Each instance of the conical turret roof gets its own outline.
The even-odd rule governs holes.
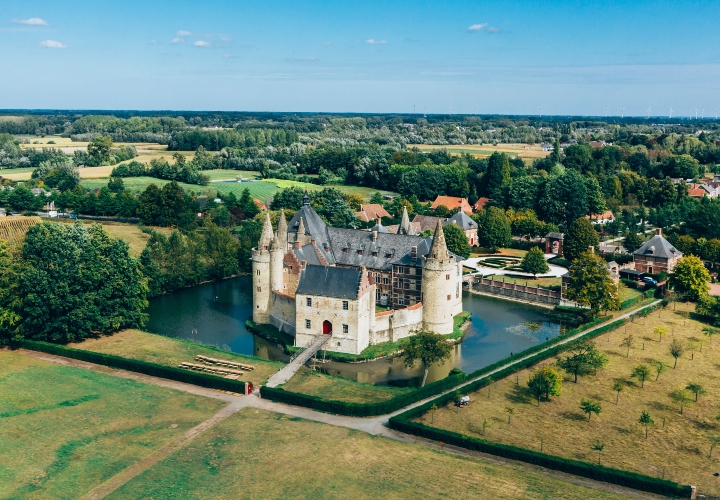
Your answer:
[[[450,255],[447,246],[446,241],[442,227],[441,219],[438,219],[436,229],[434,235],[432,246],[429,253],[428,259],[443,260],[450,260]]]
[[[287,237],[288,227],[284,211],[283,209],[280,214],[276,236],[276,238],[283,247],[283,251],[287,246]]]
[[[266,216],[264,221],[263,228],[260,239],[258,245],[258,249],[261,251],[265,251],[269,250],[273,240],[274,236],[269,212],[266,212]]]
[[[398,229],[398,234],[409,235],[413,235],[414,233],[411,226],[406,206],[403,206],[403,212],[401,221],[400,225]]]

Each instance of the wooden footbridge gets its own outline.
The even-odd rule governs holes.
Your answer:
[[[295,353],[288,364],[269,378],[266,386],[272,388],[285,383],[308,361],[331,339],[332,335],[319,335],[315,341],[309,346]]]

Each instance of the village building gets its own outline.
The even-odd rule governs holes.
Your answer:
[[[359,211],[355,212],[355,216],[366,222],[373,220],[380,219],[383,217],[392,217],[381,204],[367,204],[361,205]]]
[[[549,232],[545,237],[545,254],[557,254],[559,255],[563,254],[563,249],[564,233],[556,232]]]
[[[605,212],[591,215],[587,215],[584,217],[588,219],[594,224],[606,224],[615,221],[615,217],[612,211],[606,210]]]
[[[327,225],[311,207],[306,197],[303,205],[288,224],[282,212],[276,233],[267,214],[259,244],[253,251],[253,322],[260,324],[270,324],[295,337],[296,346],[307,347],[321,335],[331,335],[326,350],[357,354],[371,344],[398,340],[424,328],[444,335],[453,332],[453,317],[462,311],[462,259],[448,251],[441,222],[436,223],[433,237],[426,238],[406,233],[391,233],[379,223],[369,231],[331,227]],[[386,311],[376,312],[376,305],[388,307]],[[410,224],[404,216],[406,232]]]
[[[480,197],[475,203],[472,207],[473,208],[473,212],[477,212],[484,209],[486,205],[490,200],[489,198],[484,197]]]
[[[434,210],[440,206],[444,206],[451,212],[457,211],[459,209],[469,214],[473,213],[472,207],[469,203],[467,198],[454,197],[450,196],[438,196],[432,204],[430,209]]]
[[[412,222],[408,222],[409,218],[406,209],[403,209],[403,217],[400,225],[388,226],[387,230],[392,233],[412,235],[420,234],[426,231],[434,231],[437,226],[438,222],[444,227],[450,224],[456,224],[463,230],[471,246],[477,245],[478,231],[478,224],[463,211],[459,210],[451,217],[445,218],[421,215],[416,215]]]
[[[633,259],[636,271],[652,274],[664,272],[672,272],[676,264],[683,254],[679,251],[662,236],[662,230],[658,228],[655,235],[633,253]]]

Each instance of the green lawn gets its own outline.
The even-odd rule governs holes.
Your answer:
[[[253,365],[255,369],[244,374],[239,380],[252,382],[256,388],[286,364],[249,356],[245,356],[225,351],[212,347],[136,330],[125,330],[110,336],[104,336],[97,339],[88,339],[81,343],[70,344],[70,347],[108,354],[155,363],[162,365],[176,367],[182,362],[193,362],[196,355],[201,355]]]
[[[566,482],[510,463],[502,464],[455,455],[413,444],[372,436],[362,432],[265,411],[247,408],[226,419],[177,452],[135,478],[107,497],[112,500],[145,498],[220,499],[284,499],[288,498],[345,499],[471,498],[484,499],[619,499],[623,496]]]
[[[0,351],[0,498],[34,498],[75,499],[213,415],[224,406],[222,402],[86,370],[39,361],[11,351]]]
[[[329,400],[364,403],[385,401],[406,393],[411,392],[417,388],[404,388],[372,385],[353,381],[338,377],[326,375],[304,368],[281,387],[288,391],[319,397]]]
[[[23,168],[13,168],[15,169],[7,168],[0,168],[0,177],[4,175],[18,173],[23,173],[32,172],[36,169],[32,167],[27,167]]]

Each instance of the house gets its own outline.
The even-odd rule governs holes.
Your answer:
[[[605,224],[616,221],[614,215],[609,209],[604,212],[599,214],[587,215],[584,217],[588,219],[594,224]]]
[[[590,146],[594,148],[602,148],[609,144],[607,144],[605,141],[590,141]]]
[[[662,230],[658,228],[655,235],[633,253],[633,258],[636,270],[642,272],[653,274],[664,272],[672,272],[677,262],[684,255],[667,241],[662,235]]]
[[[542,151],[545,152],[553,151],[554,150],[554,146],[552,144],[546,143],[547,144],[542,144],[541,147]]]
[[[560,255],[563,254],[563,249],[564,233],[554,232],[549,232],[545,237],[545,242],[546,246],[545,251],[546,254],[556,254]]]
[[[31,191],[34,196],[38,196],[42,195],[46,196],[46,197],[51,195],[51,192],[46,190],[42,188],[32,188]]]
[[[393,217],[385,209],[381,204],[367,204],[363,205],[360,205],[360,210],[354,213],[357,217],[366,222],[373,220],[381,219],[383,217]]]
[[[470,245],[473,246],[477,245],[478,235],[478,224],[465,213],[461,210],[458,210],[457,213],[448,219],[442,225],[446,227],[451,224],[456,224],[464,231]]]
[[[475,203],[472,208],[473,208],[473,212],[477,212],[481,210],[483,210],[486,205],[490,200],[491,199],[484,197],[480,197]]]
[[[457,211],[459,209],[469,214],[473,213],[473,210],[469,203],[467,198],[463,198],[447,196],[438,196],[432,204],[431,209],[435,210],[439,206],[444,206],[451,212]]]
[[[688,190],[688,196],[693,198],[700,199],[706,197],[708,194],[706,190],[705,190],[700,187],[693,187],[691,186]]]

